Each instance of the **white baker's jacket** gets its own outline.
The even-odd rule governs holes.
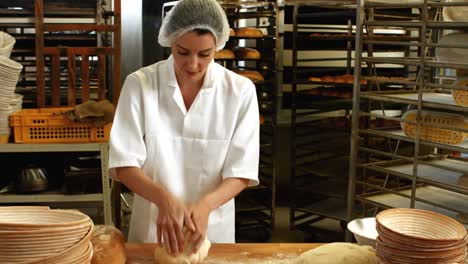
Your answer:
[[[124,83],[117,107],[110,138],[109,168],[130,166],[142,168],[147,176],[161,184],[176,197],[185,202],[194,202],[219,186],[223,179],[234,177],[250,179],[249,186],[258,185],[259,143],[259,113],[255,86],[250,80],[226,69],[213,61],[209,64],[202,88],[187,112],[175,75],[173,58],[168,59],[141,69],[129,75]],[[156,243],[156,224],[158,209],[155,205],[135,194],[129,232],[129,242]],[[211,212],[208,223],[207,236],[210,241],[218,243],[235,243],[235,215],[234,198],[221,207]]]

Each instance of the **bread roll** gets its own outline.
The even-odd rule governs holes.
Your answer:
[[[431,124],[438,125],[442,125],[446,127],[451,127],[461,129],[468,127],[467,122],[465,122],[464,117],[460,115],[438,112],[426,111],[422,111],[421,115],[422,119],[420,134],[420,139],[423,140],[446,144],[457,144],[461,143],[465,140],[467,133],[448,129],[431,126]],[[417,110],[410,110],[403,115],[404,122],[401,123],[402,128],[407,137],[415,138],[416,134],[416,124],[407,123],[408,121],[412,122],[416,122],[417,114]]]
[[[256,50],[251,48],[246,48],[242,47],[240,48],[236,48],[235,50],[235,54],[237,59],[259,59],[261,58],[261,54]]]
[[[235,57],[235,56],[234,52],[228,49],[223,49],[216,52],[214,58],[217,59],[234,59]]]
[[[126,260],[125,240],[121,232],[116,228],[111,226],[95,225],[93,233],[91,239],[93,246],[93,255],[92,259],[91,264],[125,264]]]
[[[235,36],[235,32],[231,27],[230,29],[229,36],[231,37]]]
[[[260,30],[256,28],[253,28],[248,27],[244,28],[238,28],[235,33],[236,36],[239,37],[248,37],[259,38],[263,37],[263,32]]]
[[[236,73],[245,77],[249,78],[252,82],[259,81],[263,81],[264,79],[262,75],[258,72],[257,71],[239,70],[232,70]]]

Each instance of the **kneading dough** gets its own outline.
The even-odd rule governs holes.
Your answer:
[[[292,262],[294,264],[331,264],[329,263],[338,264],[377,264],[377,258],[375,252],[373,248],[369,246],[360,246],[355,244],[347,243],[331,243],[302,253],[299,257]]]
[[[189,236],[187,234],[184,239],[185,243],[184,251],[182,253],[175,257],[167,253],[167,252],[163,246],[161,246],[155,249],[153,257],[156,264],[196,264],[200,263],[207,257],[211,244],[206,237],[198,251],[196,253],[190,254],[192,250],[192,245],[188,245],[188,240]]]

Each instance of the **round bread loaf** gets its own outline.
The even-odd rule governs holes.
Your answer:
[[[242,70],[232,70],[238,74],[248,78],[253,82],[258,81],[263,81],[264,79],[264,78],[260,73],[256,71]]]
[[[228,49],[223,49],[216,52],[214,58],[217,59],[234,59],[235,57],[235,56],[234,52]]]
[[[236,36],[239,37],[249,37],[258,38],[263,37],[263,32],[260,30],[256,28],[247,27],[245,28],[238,28],[235,33]]]
[[[91,240],[93,247],[93,255],[92,259],[91,264],[126,264],[126,259],[125,240],[121,232],[116,228],[111,226],[97,225],[94,228]]]
[[[235,54],[237,59],[259,59],[261,58],[261,54],[257,50],[250,48],[241,47],[235,49]]]

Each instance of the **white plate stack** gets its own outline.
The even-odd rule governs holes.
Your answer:
[[[23,67],[22,65],[6,57],[0,56],[0,135],[7,136],[9,135],[10,131],[8,120],[10,114],[19,107],[18,104],[23,102],[16,97],[15,98],[15,93],[16,85],[18,81],[20,73]]]
[[[93,222],[88,216],[78,211],[72,210],[54,210],[47,207],[0,207],[0,263],[44,264],[77,264],[90,263],[92,256],[92,245],[90,241],[93,228]]]
[[[451,218],[434,212],[416,209],[398,208],[383,211],[376,216],[378,237],[376,250],[378,258],[378,263],[385,264],[391,264],[395,263],[404,264],[425,264],[429,263],[446,264],[452,264],[456,263],[463,264],[467,263],[467,232],[463,225]]]

